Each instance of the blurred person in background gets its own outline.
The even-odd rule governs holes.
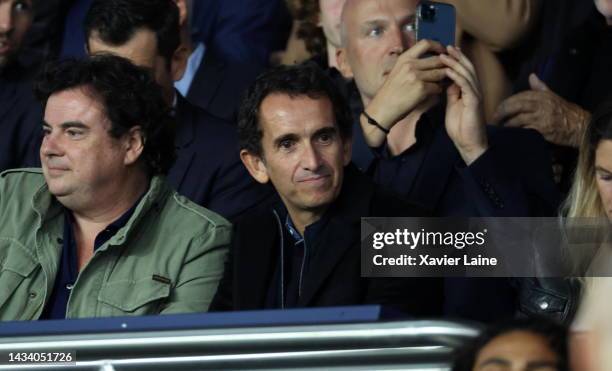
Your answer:
[[[500,54],[509,53],[529,38],[539,14],[542,0],[435,0],[455,6],[457,19],[456,26],[456,43],[473,63],[482,86],[484,115],[487,123],[492,123],[495,111],[500,103],[512,93],[512,83],[506,71]]]
[[[528,320],[513,320],[487,328],[473,341],[457,352],[452,371],[569,371],[568,364],[567,330],[562,326],[543,319],[530,319]]]
[[[610,314],[612,310],[612,301],[609,296],[612,291],[612,280],[609,276],[604,278],[597,278],[597,283],[587,293],[581,304],[581,308],[577,318],[571,329],[570,340],[570,355],[572,370],[577,371],[607,371],[612,370],[612,320]]]
[[[587,14],[575,27],[567,20],[563,19],[558,27],[563,28],[564,37],[555,49],[550,51],[546,44],[541,48],[549,52],[534,57],[526,63],[517,82],[518,93],[503,101],[496,110],[495,121],[503,126],[535,129],[540,132],[551,145],[556,181],[562,194],[566,194],[571,186],[578,155],[577,149],[594,110],[611,94],[612,78],[612,6],[611,0],[594,0],[594,5],[589,1],[581,1],[569,10]],[[554,41],[559,36],[551,34],[547,36]],[[555,1],[551,6],[558,12],[558,5]],[[546,30],[554,30],[550,26]]]
[[[37,162],[37,151],[33,150],[40,128],[42,112],[32,93],[31,80],[37,71],[41,60],[25,50],[24,45],[27,36],[31,28],[34,12],[34,0],[0,0],[0,132],[0,171],[11,168],[20,167]]]
[[[294,16],[294,29],[289,40],[286,51],[281,60],[282,64],[300,63],[308,59],[314,59],[322,68],[337,67],[336,58],[336,51],[340,46],[340,25],[342,9],[346,0],[287,0],[289,8]]]

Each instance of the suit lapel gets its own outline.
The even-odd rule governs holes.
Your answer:
[[[211,51],[207,50],[205,53],[203,61],[195,75],[188,93],[188,99],[197,105],[207,110],[211,111],[209,107],[218,90],[223,78],[225,66],[219,59],[217,59]]]
[[[176,112],[177,126],[175,144],[177,158],[168,175],[168,179],[175,189],[181,193],[183,184],[191,166],[195,159],[195,152],[193,146],[196,128],[196,124],[193,111],[187,101],[177,92],[177,101]]]

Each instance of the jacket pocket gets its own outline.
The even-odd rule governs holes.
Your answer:
[[[4,318],[9,319],[20,315],[32,297],[36,298],[41,293],[29,293],[27,285],[22,285],[25,279],[31,275],[39,265],[29,251],[20,243],[13,239],[0,237],[0,318]],[[15,311],[13,314],[7,313]]]
[[[170,283],[156,281],[151,276],[136,280],[125,280],[108,282],[102,286],[98,296],[98,299],[101,304],[103,316],[124,315],[135,315],[158,314],[162,305],[168,298],[170,294]]]

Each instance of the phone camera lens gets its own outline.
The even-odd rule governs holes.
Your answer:
[[[423,7],[422,6],[420,14],[423,21],[430,22],[434,21],[436,14],[436,10],[435,5],[431,4],[428,5]]]

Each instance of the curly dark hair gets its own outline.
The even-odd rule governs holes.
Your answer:
[[[290,1],[288,0],[287,2],[294,19],[299,22],[297,33],[297,37],[304,40],[307,51],[316,56],[322,56],[326,61],[327,59],[326,38],[322,27],[318,26],[318,21],[320,13],[319,0],[300,0]]]
[[[84,30],[87,41],[91,36],[92,32],[96,32],[98,37],[104,42],[118,47],[129,41],[136,31],[145,28],[156,33],[158,55],[164,57],[169,65],[174,53],[180,44],[179,10],[174,0],[94,0],[84,20]]]
[[[93,94],[100,98],[111,125],[109,132],[111,137],[120,138],[133,127],[140,126],[143,135],[144,147],[141,160],[149,175],[161,175],[166,174],[175,161],[174,132],[175,120],[163,98],[160,86],[152,80],[150,71],[133,65],[129,60],[113,55],[97,55],[90,58],[81,60],[74,59],[52,62],[46,65],[37,78],[34,89],[35,95],[45,107],[50,96],[59,92],[79,87],[90,88]]]
[[[512,319],[487,329],[471,342],[457,352],[455,356],[455,361],[452,371],[470,371],[474,369],[475,363],[479,352],[496,337],[517,331],[526,332],[541,336],[547,343],[550,348],[557,356],[559,362],[557,366],[559,371],[568,371],[568,360],[567,329],[563,326],[552,321],[546,318],[525,318],[521,319]]]
[[[332,81],[321,68],[312,62],[306,62],[301,64],[289,66],[280,66],[274,67],[259,75],[254,82],[245,93],[238,114],[238,128],[240,149],[245,149],[254,155],[261,156],[263,152],[261,142],[263,134],[259,122],[260,105],[268,95],[276,93],[285,94],[291,97],[306,96],[312,99],[326,97],[330,100],[333,107],[336,124],[343,139],[350,139],[352,134],[352,118],[350,110],[344,98]]]

